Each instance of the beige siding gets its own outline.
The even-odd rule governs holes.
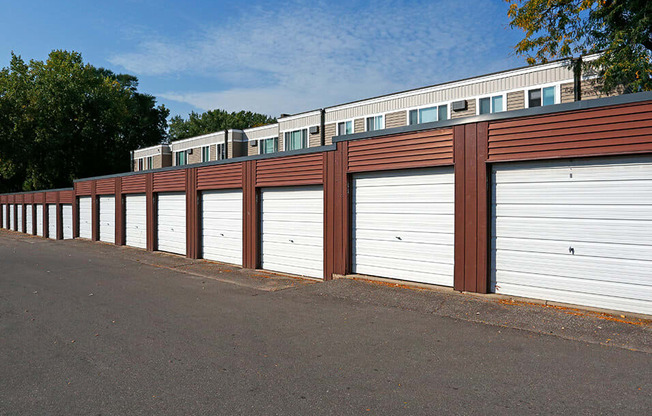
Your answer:
[[[560,85],[561,95],[561,103],[566,103],[575,101],[574,100],[574,83],[572,82],[570,83],[562,84]]]
[[[279,119],[279,131],[290,131],[317,125],[321,125],[321,115],[320,111],[312,111],[314,112],[307,113],[297,116],[291,116],[286,119]]]
[[[335,122],[330,124],[326,124],[324,128],[325,134],[325,145],[329,145],[332,144],[332,139],[336,134],[336,126]]]
[[[187,160],[189,165],[190,164],[201,163],[202,159],[201,158],[201,147],[197,147],[192,149],[192,154],[188,154]]]
[[[138,160],[136,159],[134,159],[132,169],[132,171],[138,171]]]
[[[365,122],[364,118],[354,119],[354,133],[361,133],[365,131]]]
[[[216,159],[216,152],[217,152],[215,143],[214,145],[210,145],[209,150],[209,160],[211,161],[215,161]]]
[[[507,94],[507,111],[518,110],[524,108],[524,91],[516,91]]]
[[[153,162],[153,167],[156,168],[160,168],[172,166],[172,154],[168,153],[158,156],[154,157]]]
[[[407,125],[407,112],[404,110],[386,114],[385,117],[385,128],[389,128],[400,127]]]
[[[223,143],[225,134],[223,130],[219,132],[213,133],[182,140],[171,143],[170,146],[173,152],[204,146],[216,143]]]
[[[475,116],[476,114],[476,104],[477,100],[475,99],[469,99],[471,100],[466,100],[467,102],[467,109],[462,111],[451,111],[451,118],[454,119],[470,116]]]
[[[433,104],[493,94],[499,92],[516,90],[532,86],[560,82],[569,82],[573,80],[573,71],[562,62],[557,62],[536,67],[527,67],[499,74],[482,76],[472,80],[458,81],[420,89],[413,91],[398,93],[385,97],[376,98],[329,108],[326,113],[326,122],[362,117],[369,114],[387,113],[409,108],[421,107]]]
[[[254,147],[252,147],[250,142],[247,142],[243,144],[246,146],[246,154],[249,156],[255,155],[259,154],[259,149],[260,143],[258,143],[258,146]]]
[[[314,134],[310,134],[309,132],[308,142],[309,140],[309,147],[316,147],[321,146],[321,135],[320,133]]]
[[[244,130],[243,136],[245,140],[262,139],[262,138],[277,137],[279,134],[279,124],[270,124],[272,125],[262,126],[258,127]]]
[[[229,156],[230,158],[239,157],[246,155],[246,149],[243,148],[249,143],[236,141],[237,142],[230,142],[229,145]]]

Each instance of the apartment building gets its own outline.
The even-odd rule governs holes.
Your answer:
[[[601,97],[595,87],[596,77],[589,73],[576,78],[566,59],[544,64],[520,68],[366,99],[291,115],[282,115],[275,124],[241,130],[231,130],[204,135],[174,142],[170,146],[171,157],[168,167],[245,156],[297,150],[328,145],[333,142],[333,137],[428,123],[479,115],[503,112],[597,98]],[[141,164],[134,162],[134,170],[139,170]]]
[[[172,165],[172,157],[170,149],[166,143],[136,150],[131,152],[132,162],[132,171],[140,171],[160,168],[170,166]]]

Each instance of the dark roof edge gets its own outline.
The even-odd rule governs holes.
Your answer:
[[[438,122],[424,123],[368,132],[357,133],[333,137],[333,143],[377,137],[412,132],[449,127],[471,123],[502,120],[558,113],[587,109],[634,103],[648,101],[652,101],[652,91],[650,91],[589,100],[566,103],[497,113],[465,117]]]
[[[137,171],[85,178],[74,180],[74,183],[83,182],[93,180],[104,179],[137,175],[145,173],[162,172],[187,169],[207,166],[222,165],[241,162],[245,161],[270,159],[293,156],[317,153],[336,150],[336,145],[329,145],[289,151],[278,152],[269,154],[246,156],[239,157],[222,160],[199,163],[182,165],[183,166],[173,166],[156,169]]]
[[[75,188],[71,187],[69,188],[61,188],[53,189],[41,190],[33,191],[13,192],[0,194],[1,195],[19,195],[32,194],[48,192],[67,191],[71,191]]]

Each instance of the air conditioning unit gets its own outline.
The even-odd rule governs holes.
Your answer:
[[[309,130],[310,134],[317,134],[319,131],[319,126],[313,126],[312,128],[311,126]]]
[[[188,152],[188,154],[193,154],[193,149],[190,149],[186,152]]]
[[[455,111],[463,111],[467,109],[467,101],[465,100],[459,100],[461,101],[456,101],[452,103],[452,110]]]
[[[254,140],[250,142],[250,147],[257,147],[258,143],[258,141],[256,140]]]

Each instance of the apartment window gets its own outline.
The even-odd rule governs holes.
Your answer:
[[[143,158],[139,158],[138,161],[138,170],[141,171],[143,170]]]
[[[411,125],[431,122],[442,121],[448,119],[448,105],[441,105],[426,108],[411,110],[409,112],[409,124]]]
[[[535,107],[542,106],[551,105],[555,104],[555,92],[556,88],[554,86],[550,87],[533,89],[528,91],[528,107]]]
[[[151,157],[147,157],[146,162],[146,169],[150,170],[153,169],[153,156],[149,156]]]
[[[367,117],[366,122],[366,129],[367,131],[371,131],[380,130],[384,128],[383,116],[382,115],[378,115],[378,116]]]
[[[187,163],[187,151],[180,151],[175,153],[176,162],[175,160],[175,162],[176,166],[180,166],[188,164]]]
[[[202,162],[208,162],[210,159],[210,147],[208,146],[204,146],[201,148],[202,156]]]
[[[272,138],[264,139],[259,141],[259,150],[260,154],[267,154],[274,153],[278,151],[278,140],[277,136]]]
[[[226,152],[227,148],[225,143],[220,143],[216,145],[216,160],[222,160],[226,159]]]
[[[503,98],[502,94],[497,96],[481,98],[479,100],[479,114],[486,114],[499,112],[503,111]]]
[[[352,134],[354,130],[353,121],[347,121],[343,122],[339,122],[337,126],[337,135],[345,135]]]
[[[308,147],[307,134],[307,129],[302,129],[294,131],[290,132],[285,132],[285,150],[296,150]]]

